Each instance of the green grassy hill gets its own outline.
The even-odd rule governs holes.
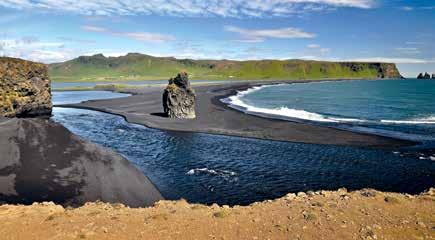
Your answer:
[[[49,64],[49,73],[53,81],[112,81],[168,79],[181,71],[187,71],[192,79],[217,80],[223,79],[246,80],[265,80],[270,79],[279,80],[283,79],[287,80],[298,79],[371,78],[400,78],[401,76],[395,65],[390,63],[368,63],[346,62],[335,62],[292,60],[270,60],[248,61],[216,60],[201,60],[181,59],[158,57],[135,53],[130,53],[125,56],[117,57],[106,57],[101,54],[90,56],[82,56],[66,62]]]

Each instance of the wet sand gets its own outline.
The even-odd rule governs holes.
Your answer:
[[[339,145],[365,147],[384,148],[388,149],[414,145],[414,142],[367,134],[358,133],[327,127],[304,123],[284,121],[251,115],[232,109],[219,100],[240,91],[266,82],[249,82],[250,83],[225,83],[221,84],[193,86],[197,94],[197,100],[196,104],[197,118],[192,120],[169,119],[164,117],[161,99],[164,86],[152,86],[139,89],[125,89],[121,92],[134,94],[126,98],[88,101],[79,104],[59,105],[63,107],[81,108],[100,111],[119,115],[124,117],[129,122],[143,125],[153,128],[171,131],[196,132],[265,139],[306,143]],[[280,82],[267,82],[269,84]]]
[[[45,119],[22,119],[14,118],[10,119],[0,118],[0,203],[30,204],[34,202],[51,201],[67,206],[79,206],[87,202],[100,200],[105,202],[120,203],[133,207],[151,206],[154,202],[164,199],[148,178],[127,160],[110,150],[84,140],[74,135],[61,125]]]

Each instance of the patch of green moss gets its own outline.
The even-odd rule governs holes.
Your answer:
[[[400,203],[399,199],[395,198],[396,197],[386,196],[384,199],[385,202],[395,204]]]
[[[178,86],[176,84],[172,83],[173,84],[168,84],[168,86],[166,88],[168,91],[173,92],[177,90],[178,88]]]
[[[214,217],[219,218],[224,218],[230,215],[230,212],[227,210],[220,210],[222,211],[215,212],[213,215]]]

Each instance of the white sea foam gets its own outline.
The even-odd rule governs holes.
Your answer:
[[[196,169],[191,169],[187,172],[185,173],[188,175],[192,175],[200,173],[204,173],[213,175],[228,176],[234,176],[238,175],[236,173],[232,171],[222,170],[217,170],[205,168],[194,168]]]
[[[404,120],[381,120],[382,123],[397,124],[435,124],[435,117],[433,116],[430,117],[418,119]]]
[[[386,124],[435,124],[435,116],[420,119],[402,120],[371,120],[351,118],[340,118],[327,116],[317,113],[310,112],[300,109],[292,109],[284,106],[276,108],[266,108],[253,106],[246,103],[242,100],[243,96],[244,96],[268,87],[277,86],[275,85],[265,85],[263,86],[258,86],[239,92],[235,95],[221,100],[223,102],[227,104],[231,107],[236,109],[250,114],[259,115],[266,115],[273,118],[280,118],[299,119],[303,120],[319,122],[340,123],[372,123],[377,124],[381,123]]]

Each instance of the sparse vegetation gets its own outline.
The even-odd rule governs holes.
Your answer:
[[[397,198],[389,196],[387,196],[384,198],[385,202],[390,203],[396,204],[400,202]]]
[[[230,212],[229,211],[224,209],[225,210],[221,210],[219,211],[214,213],[213,216],[217,218],[224,218],[230,215]]]

